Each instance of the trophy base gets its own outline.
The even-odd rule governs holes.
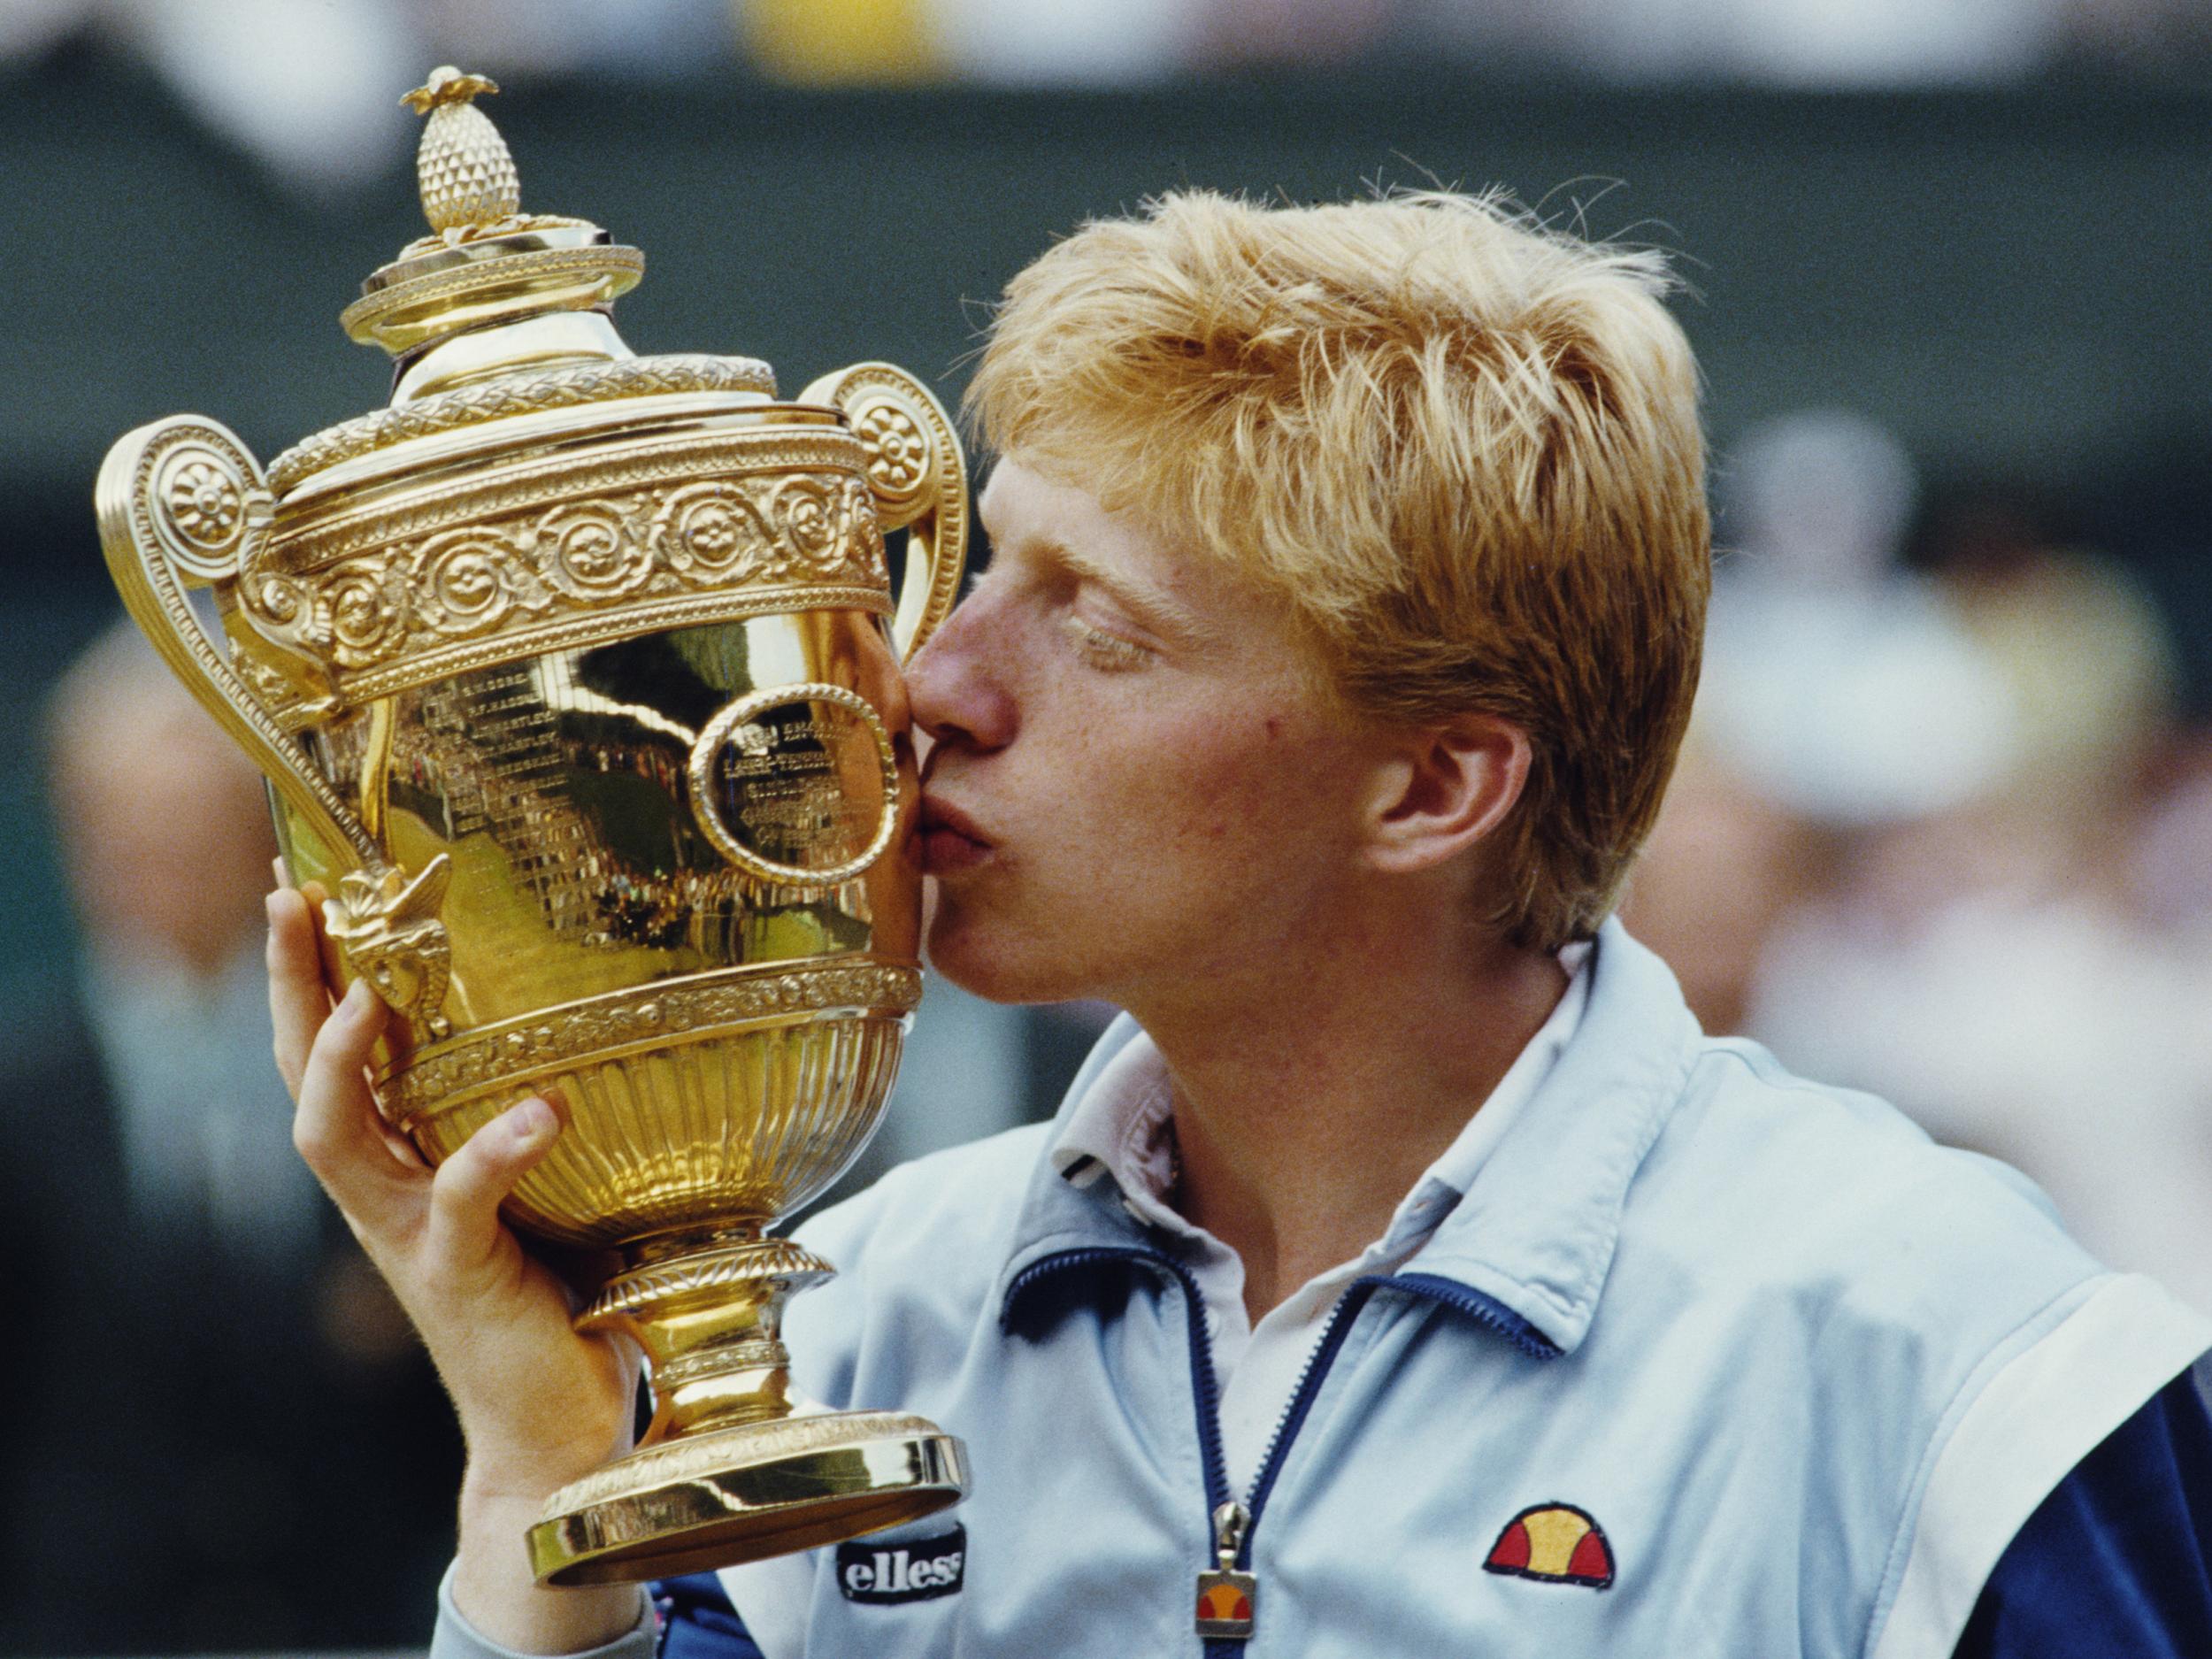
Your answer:
[[[910,1522],[959,1502],[968,1486],[963,1443],[921,1417],[896,1412],[811,1412],[691,1435],[636,1450],[554,1494],[526,1539],[533,1571],[542,1585],[570,1586],[637,1581],[731,1565],[826,1544]]]

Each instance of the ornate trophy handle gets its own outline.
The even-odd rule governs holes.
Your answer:
[[[944,619],[957,597],[965,566],[968,526],[967,474],[964,457],[949,418],[934,396],[913,375],[890,364],[864,361],[810,384],[797,401],[833,407],[841,412],[867,449],[869,481],[882,528],[909,530],[908,555],[893,631],[902,657],[910,657]]]
[[[234,603],[240,572],[268,532],[274,504],[260,468],[235,435],[216,422],[176,416],[137,429],[111,447],[97,479],[96,503],[102,543],[110,572],[128,612],[180,680],[256,761],[288,806],[306,819],[336,857],[375,870],[385,863],[368,831],[347,808],[210,638],[181,592],[183,585],[212,586],[226,612]]]
[[[325,910],[349,972],[368,978],[385,1000],[434,1034],[443,1034],[438,1009],[445,987],[446,941],[434,913],[449,874],[442,856],[411,882],[383,856],[370,832],[316,769],[208,634],[183,594],[185,585],[212,587],[226,618],[237,607],[236,584],[267,536],[275,505],[261,468],[238,438],[221,425],[193,417],[172,417],[130,432],[111,449],[97,479],[96,502],[104,558],[127,611],[177,677],[258,765],[283,801],[344,864],[338,896]]]

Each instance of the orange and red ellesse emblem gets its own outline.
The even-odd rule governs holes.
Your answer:
[[[1569,1504],[1541,1504],[1523,1510],[1502,1531],[1485,1563],[1485,1571],[1541,1581],[1578,1585],[1601,1590],[1614,1582],[1615,1564],[1611,1548],[1600,1525],[1585,1511]]]
[[[1197,1618],[1207,1623],[1250,1623],[1253,1617],[1252,1602],[1248,1593],[1230,1584],[1217,1583],[1204,1587],[1198,1598]]]

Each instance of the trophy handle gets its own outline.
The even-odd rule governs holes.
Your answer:
[[[836,408],[866,448],[868,477],[879,523],[886,531],[905,528],[909,534],[907,559],[892,632],[903,658],[911,656],[945,618],[957,598],[965,567],[968,526],[968,484],[964,460],[950,419],[935,396],[915,376],[887,362],[863,362],[818,380],[803,391],[798,401]]]
[[[212,587],[226,615],[234,605],[240,571],[267,535],[275,505],[261,468],[236,436],[219,424],[193,417],[173,417],[130,432],[112,446],[99,473],[96,498],[103,553],[127,610],[167,664],[230,736],[249,752],[286,803],[304,818],[336,857],[375,871],[386,864],[373,839],[209,636],[182,592],[184,586]]]
[[[211,638],[184,595],[185,585],[212,587],[222,615],[234,613],[241,572],[255,561],[273,519],[274,500],[259,465],[235,435],[216,422],[174,416],[130,432],[110,449],[97,480],[96,503],[104,554],[126,609],[173,672],[265,773],[274,789],[342,864],[338,895],[325,909],[348,972],[367,978],[386,1001],[434,1036],[443,1034],[439,1006],[447,983],[447,941],[434,913],[449,874],[443,856],[411,879],[384,857],[374,839]]]

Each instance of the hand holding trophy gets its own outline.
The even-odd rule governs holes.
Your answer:
[[[326,977],[352,989],[332,1021],[368,1049],[381,1118],[432,1165],[456,1214],[509,1164],[526,1164],[502,1213],[529,1238],[616,1258],[575,1328],[631,1337],[650,1362],[656,1413],[641,1446],[557,1492],[526,1540],[535,1577],[553,1585],[630,1580],[799,1549],[906,1521],[959,1500],[966,1479],[961,1444],[918,1417],[808,1408],[793,1389],[778,1333],[783,1301],[833,1270],[766,1229],[833,1181],[876,1126],[918,994],[919,872],[911,848],[916,787],[898,662],[944,617],[963,572],[967,486],[956,438],[934,398],[901,370],[863,363],[779,403],[768,365],[744,357],[634,356],[606,312],[641,277],[643,257],[582,220],[524,213],[506,146],[472,102],[490,83],[444,69],[409,99],[427,116],[419,167],[431,232],[370,278],[342,323],[399,362],[391,406],[314,435],[262,468],[227,429],[192,417],[155,422],[114,446],[97,486],[103,544],[124,602],[167,660],[268,775],[291,881],[326,889]],[[470,1138],[532,1094],[560,1101],[565,1128],[518,1112],[478,1148]],[[204,634],[182,588],[211,587],[227,649]],[[883,534],[908,532],[904,582],[895,610]],[[279,953],[306,948],[296,908],[279,917]],[[296,1086],[310,1059],[295,1040],[285,1063]]]

